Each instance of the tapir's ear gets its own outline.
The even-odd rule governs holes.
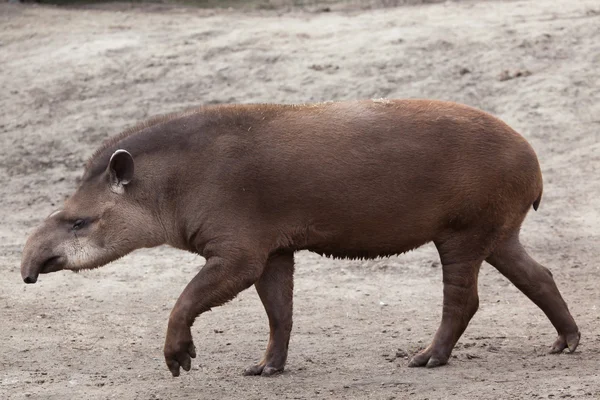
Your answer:
[[[108,167],[108,171],[110,182],[112,189],[118,192],[122,191],[127,184],[131,182],[134,172],[134,163],[133,158],[130,153],[123,149],[119,149],[114,152],[110,159]]]

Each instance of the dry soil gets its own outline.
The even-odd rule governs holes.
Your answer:
[[[600,237],[600,3],[596,0],[448,2],[362,11],[206,10],[176,7],[116,6],[72,9],[0,3],[0,399],[273,399],[277,398],[422,399],[600,398],[600,274],[598,256]],[[432,245],[395,258],[371,261],[334,261],[306,253],[297,254],[294,330],[286,373],[274,378],[242,377],[242,369],[261,358],[268,335],[266,317],[255,291],[249,289],[232,302],[200,317],[193,328],[199,355],[191,372],[172,378],[161,356],[168,313],[182,289],[203,263],[201,257],[167,248],[139,251],[105,268],[78,274],[63,272],[42,276],[37,285],[27,286],[20,279],[19,262],[26,235],[72,191],[85,161],[102,140],[147,117],[206,103],[241,102],[301,102],[382,97],[428,97],[463,102],[494,113],[523,134],[538,152],[545,179],[545,191],[539,212],[529,214],[521,236],[532,255],[551,269],[582,331],[581,345],[574,354],[547,355],[556,333],[542,312],[488,264],[482,268],[480,283],[481,308],[455,349],[450,365],[436,369],[408,369],[408,357],[430,342],[440,320],[442,295],[441,271]]]

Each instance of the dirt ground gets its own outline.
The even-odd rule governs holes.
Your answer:
[[[170,7],[109,7],[82,10],[0,3],[0,399],[273,399],[277,398],[424,399],[600,398],[600,106],[600,4],[595,0],[537,0],[446,3],[372,10],[331,12],[208,10]],[[297,255],[294,328],[286,373],[274,378],[242,377],[241,370],[261,358],[268,336],[267,320],[255,290],[244,291],[236,300],[200,317],[192,329],[199,354],[191,371],[173,379],[163,362],[162,349],[168,315],[179,293],[203,263],[201,257],[168,248],[142,250],[101,269],[78,274],[64,272],[42,276],[38,285],[25,286],[18,271],[25,236],[71,192],[86,160],[102,140],[147,117],[205,103],[240,102],[301,102],[382,97],[429,97],[466,103],[494,113],[524,135],[538,152],[545,179],[544,197],[538,212],[529,214],[521,237],[532,255],[551,269],[583,334],[580,346],[574,354],[547,355],[556,333],[543,313],[487,263],[480,276],[480,309],[455,349],[449,366],[432,370],[407,368],[408,357],[430,342],[440,320],[442,295],[441,272],[433,245],[395,258],[370,261],[335,261],[304,252]]]

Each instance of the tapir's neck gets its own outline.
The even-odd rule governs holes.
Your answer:
[[[136,172],[140,177],[140,184],[138,195],[139,203],[149,208],[158,229],[163,239],[163,243],[179,249],[197,252],[195,247],[194,240],[203,224],[204,213],[201,196],[203,176],[200,163],[188,161],[189,156],[182,151],[180,159],[173,159],[169,153],[165,154],[158,152],[141,157],[136,166]]]
[[[203,236],[206,228],[215,229],[215,224],[222,224],[220,216],[208,215],[219,201],[216,197],[218,188],[223,186],[223,175],[235,181],[240,163],[222,164],[223,159],[238,160],[245,156],[244,138],[255,135],[268,120],[267,115],[277,110],[259,108],[253,112],[242,107],[200,111],[146,126],[138,131],[119,138],[97,153],[90,163],[88,175],[104,173],[111,154],[120,149],[128,151],[133,157],[135,164],[135,177],[139,177],[140,186],[138,192],[141,204],[149,207],[162,231],[165,243],[177,248],[198,252],[203,245],[196,243],[199,236]],[[230,189],[235,190],[236,185],[232,182]]]

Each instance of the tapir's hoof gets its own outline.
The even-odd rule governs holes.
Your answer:
[[[428,348],[413,356],[408,365],[410,367],[423,367],[432,368],[444,365],[446,365],[448,361],[448,357],[444,357],[433,355],[434,352]]]
[[[575,333],[567,334],[560,334],[554,343],[550,351],[553,354],[560,353],[566,348],[568,348],[570,353],[573,353],[576,349],[579,343],[580,337],[580,331]]]
[[[261,376],[271,376],[278,375],[282,373],[283,373],[283,368],[277,368],[266,366],[263,370],[261,374]]]
[[[252,365],[244,370],[244,376],[254,376],[261,375],[262,372],[264,368],[264,364],[260,364]]]
[[[266,366],[262,363],[251,366],[244,371],[244,376],[258,376],[258,375],[267,377],[283,373],[283,368],[277,368],[269,366]]]

